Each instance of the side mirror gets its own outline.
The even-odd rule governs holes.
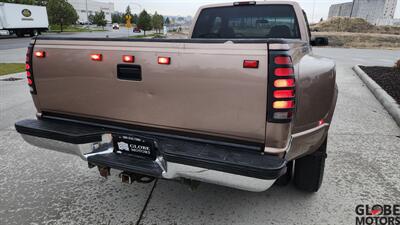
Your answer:
[[[327,46],[329,45],[329,41],[327,37],[313,37],[310,42],[311,45],[314,46]]]

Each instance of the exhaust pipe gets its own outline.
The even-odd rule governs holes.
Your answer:
[[[148,176],[140,174],[125,172],[121,172],[119,175],[120,178],[122,183],[132,184],[135,181],[139,183],[150,183],[156,179],[155,177]]]

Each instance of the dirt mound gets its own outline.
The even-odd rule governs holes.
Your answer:
[[[367,21],[361,18],[337,17],[335,17],[330,19],[311,26],[311,30],[317,32],[341,32],[364,33],[372,33],[393,34],[400,35],[400,27],[388,26],[376,26],[367,22]]]

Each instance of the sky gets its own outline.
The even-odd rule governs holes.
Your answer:
[[[137,13],[143,9],[145,9],[151,13],[157,12],[163,15],[176,16],[194,16],[198,8],[203,5],[208,4],[217,3],[232,2],[236,0],[168,0],[99,0],[106,2],[114,2],[116,12],[117,11],[124,12],[128,4],[132,9],[133,13]],[[301,6],[307,13],[310,21],[314,22],[318,22],[322,18],[326,19],[327,17],[330,5],[338,3],[348,2],[352,0],[294,0],[299,2]],[[400,18],[400,0],[396,10],[395,18]],[[313,8],[315,3],[315,9]]]

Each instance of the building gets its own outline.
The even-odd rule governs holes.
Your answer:
[[[78,21],[80,22],[78,23],[87,23],[88,21],[88,17],[89,15],[93,15],[97,12],[103,11],[105,14],[105,18],[109,24],[110,22],[111,24],[111,15],[114,11],[114,3],[110,2],[100,2],[92,0],[67,0],[74,8],[76,11],[79,17]]]
[[[351,3],[353,2],[346,2],[348,3],[337,4],[331,5],[330,10],[329,8],[329,13],[328,18],[335,17],[343,17],[350,16],[353,4]]]
[[[390,21],[394,19],[395,10],[397,5],[397,0],[353,0],[353,2],[349,2],[345,3],[332,5],[330,8],[328,18],[341,16],[342,17],[353,17],[362,18],[373,24],[380,25],[381,22],[386,24],[390,23]]]

